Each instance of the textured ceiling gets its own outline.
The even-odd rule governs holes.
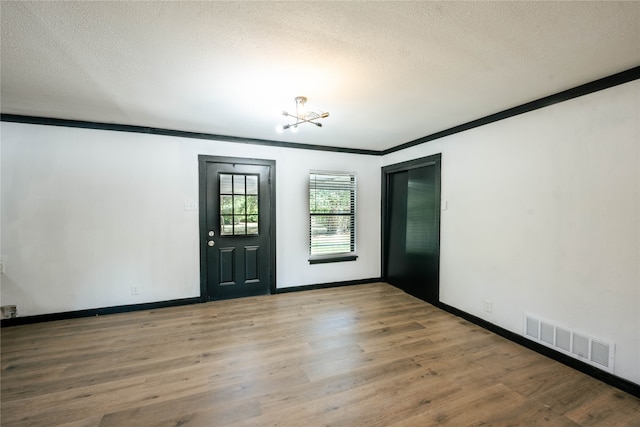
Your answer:
[[[640,65],[640,2],[162,2],[1,2],[1,111],[5,113],[154,127],[250,138],[363,149],[382,150]],[[294,96],[308,96],[308,107],[330,111],[323,128],[305,125],[296,133],[275,133],[275,125],[287,123],[280,111],[294,109]]]

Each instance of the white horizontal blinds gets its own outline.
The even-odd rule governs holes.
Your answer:
[[[317,172],[311,171],[310,176],[310,256],[317,256],[353,253],[355,249],[355,214],[356,180],[355,174],[347,173]]]

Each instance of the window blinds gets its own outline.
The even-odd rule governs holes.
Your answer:
[[[352,173],[340,173],[311,171],[309,183],[310,211],[310,254],[312,258],[332,255],[351,254],[355,251],[355,220],[356,176]]]

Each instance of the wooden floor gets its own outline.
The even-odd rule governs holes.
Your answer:
[[[552,425],[640,426],[640,400],[449,314],[383,283],[276,295],[105,316],[2,328],[1,425],[7,426],[311,426]]]

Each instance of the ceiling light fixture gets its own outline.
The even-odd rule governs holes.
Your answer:
[[[297,131],[298,124],[307,123],[313,124],[319,127],[322,127],[322,123],[315,121],[329,116],[329,112],[318,112],[304,109],[308,98],[302,96],[295,97],[296,113],[292,114],[285,111],[281,112],[285,116],[297,119],[295,123],[277,126],[276,129],[279,133],[290,128],[293,132]]]

